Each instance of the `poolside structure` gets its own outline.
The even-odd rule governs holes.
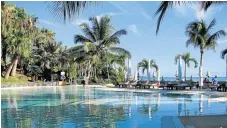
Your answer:
[[[181,55],[178,62],[178,80],[180,80],[181,82],[182,78],[182,62]]]

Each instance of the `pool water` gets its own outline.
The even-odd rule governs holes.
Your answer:
[[[161,127],[161,118],[165,116],[180,116],[203,115],[223,114],[227,114],[227,103],[210,100],[210,97],[205,95],[191,95],[169,94],[162,91],[146,92],[120,91],[113,91],[100,88],[84,88],[80,86],[68,86],[66,87],[42,87],[32,88],[6,89],[2,90],[1,98],[1,127],[4,128],[73,128],[124,128],[139,128],[152,127],[157,128]]]

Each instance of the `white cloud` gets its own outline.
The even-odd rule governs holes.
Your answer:
[[[152,20],[152,18],[149,14],[144,11],[141,11],[141,14],[148,20]]]
[[[101,17],[106,15],[111,16],[119,15],[120,13],[109,12],[107,13],[103,13],[99,15]]]
[[[109,3],[117,8],[122,12],[124,13],[128,13],[128,12],[125,8],[118,4],[116,4],[113,2],[109,2]]]
[[[223,44],[227,43],[227,39],[222,40],[218,41],[218,44]]]
[[[138,12],[140,12],[144,18],[148,20],[152,20],[152,19],[151,15],[146,12],[144,8],[142,8],[136,1],[135,4],[137,6],[133,6],[137,8],[138,8]]]
[[[45,20],[41,20],[40,18],[39,22],[41,25],[44,24],[50,25],[56,27],[56,28],[60,28],[60,26],[52,22]]]
[[[191,16],[192,13],[196,19],[200,20],[202,19],[207,20],[213,17],[214,15],[215,14],[223,10],[221,9],[223,8],[222,6],[216,7],[211,7],[205,12],[201,10],[200,5],[201,4],[190,4],[186,5],[184,4],[178,5],[178,4],[174,6],[174,9],[177,14],[177,15],[182,14],[180,15],[186,17],[191,18],[192,14]]]
[[[174,8],[176,12],[181,14],[184,15],[185,15],[186,11],[186,7],[187,6],[183,5],[176,4],[176,6],[174,6]]]
[[[134,14],[138,14],[142,15],[145,19],[150,20],[152,20],[152,16],[146,12],[146,10],[141,7],[137,2],[131,2],[127,4],[117,4],[113,2],[108,2],[111,4],[115,7],[119,9],[121,12],[119,13],[115,13],[111,15],[119,15],[128,14],[126,15]],[[134,8],[131,8],[132,7]]]
[[[82,24],[83,23],[89,23],[89,21],[87,20],[81,19],[77,19],[73,22],[72,23],[73,25],[78,26]]]
[[[137,28],[135,24],[133,24],[129,26],[129,30],[136,34],[138,34],[138,32]]]

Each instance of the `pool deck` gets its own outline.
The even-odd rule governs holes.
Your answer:
[[[227,128],[227,115],[211,115],[207,116],[183,116],[175,117],[167,116],[162,118],[162,128]]]

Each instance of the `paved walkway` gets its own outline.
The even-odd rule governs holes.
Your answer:
[[[178,116],[180,117],[172,116],[167,116],[162,118],[162,122],[161,124],[162,128],[227,128],[227,116],[226,114],[224,115],[218,115],[200,116]]]
[[[180,120],[184,126],[193,126],[197,128],[227,128],[227,115],[211,115],[209,116],[183,116],[179,117]]]

